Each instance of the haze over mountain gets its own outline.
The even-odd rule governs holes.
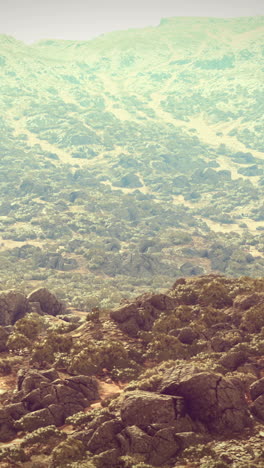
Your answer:
[[[163,20],[158,27],[110,33],[88,42],[45,40],[29,46],[8,36],[0,36],[1,94],[0,118],[1,126],[1,195],[0,216],[2,289],[18,285],[28,290],[37,284],[44,283],[77,307],[110,306],[125,298],[153,288],[160,289],[168,287],[176,276],[216,272],[237,276],[241,275],[258,276],[264,273],[264,221],[263,74],[264,36],[263,17],[226,19],[210,18],[172,18]]]

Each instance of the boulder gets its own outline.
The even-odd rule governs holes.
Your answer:
[[[235,309],[242,311],[248,310],[250,308],[260,303],[264,303],[264,293],[257,293],[257,292],[250,295],[240,295],[236,296],[236,297],[233,304]]]
[[[100,453],[111,449],[119,447],[117,441],[115,438],[116,434],[120,433],[124,426],[120,420],[111,420],[105,422],[96,429],[88,443],[87,447],[90,452],[95,453]]]
[[[6,418],[9,422],[11,433],[13,429],[32,431],[50,425],[60,426],[64,423],[66,418],[82,410],[89,405],[91,401],[99,399],[98,388],[97,381],[92,377],[79,375],[62,380],[55,369],[49,369],[41,372],[34,370],[20,370],[18,373],[17,385],[18,391],[14,397],[15,404],[7,406],[4,409]],[[15,424],[13,420],[18,420]]]
[[[49,425],[54,425],[54,418],[52,414],[49,410],[48,408],[44,408],[37,411],[32,412],[34,413],[29,413],[24,416],[19,420],[14,423],[15,427],[17,430],[21,430],[29,432],[31,432],[42,427],[51,426]]]
[[[4,409],[0,409],[0,442],[6,442],[12,440],[16,435],[16,430],[14,425],[14,421],[10,414],[3,408]]]
[[[64,418],[83,410],[85,407],[89,406],[90,402],[99,399],[97,383],[92,377],[84,376],[75,376],[77,377],[69,378],[64,380],[58,379],[52,382],[47,379],[40,381],[39,378],[29,387],[26,385],[26,389],[34,387],[31,391],[25,392],[22,400],[30,412],[49,407],[51,405],[56,405],[60,406],[63,412]],[[24,382],[27,383],[27,376],[22,384],[22,391],[25,386],[23,386]],[[32,375],[30,377],[32,380]]]
[[[187,412],[194,421],[201,421],[211,431],[221,432],[242,431],[244,427],[250,425],[251,421],[244,394],[242,382],[238,379],[225,378],[219,374],[211,372],[197,371],[193,365],[183,366],[176,366],[165,371],[160,387],[161,394],[180,396],[184,397]]]
[[[217,331],[213,337],[212,336],[211,343],[212,349],[216,352],[226,352],[228,351],[234,346],[242,341],[242,336],[240,331],[236,330],[220,330],[222,331]]]
[[[47,314],[55,316],[64,313],[65,306],[57,299],[55,295],[45,288],[39,288],[28,295],[27,299],[31,304],[31,302],[36,303],[37,301],[40,305],[42,311]]]
[[[264,393],[256,398],[251,406],[251,410],[253,414],[263,422],[264,422]]]
[[[117,449],[110,449],[95,456],[94,459],[97,467],[100,468],[107,468],[107,467],[111,468],[119,466],[118,459],[120,455],[120,451]]]
[[[173,309],[177,301],[163,294],[157,294],[149,296],[147,295],[139,298],[134,302],[118,308],[110,312],[110,317],[116,322],[118,322],[120,328],[131,336],[136,336],[140,330],[149,331],[152,327],[155,320],[159,316],[161,311]]]
[[[18,391],[22,391],[24,395],[28,394],[29,393],[33,390],[39,388],[41,383],[45,383],[48,384],[52,379],[47,378],[43,373],[36,370],[29,369],[29,370],[22,369],[18,371],[17,378],[17,389]]]
[[[4,326],[13,325],[17,320],[22,318],[29,310],[28,301],[26,297],[22,293],[12,290],[8,292],[0,292],[0,325]]]
[[[4,352],[8,350],[7,346],[6,345],[8,338],[9,334],[7,330],[2,326],[0,326],[0,352]]]
[[[161,466],[165,464],[170,458],[175,457],[178,452],[180,451],[181,447],[181,441],[175,432],[173,428],[168,427],[160,430],[156,433],[152,440],[153,448],[148,459],[149,463],[155,466]]]
[[[245,362],[247,357],[245,352],[241,350],[237,351],[230,351],[226,353],[219,359],[218,363],[220,364],[227,369],[231,371],[235,370],[241,365]]]
[[[148,458],[153,448],[153,438],[147,434],[144,430],[135,425],[131,425],[127,427],[119,434],[118,438],[121,448],[122,454],[139,454],[143,455]]]
[[[192,344],[195,339],[197,339],[198,335],[196,331],[191,327],[185,327],[181,329],[180,329],[177,338],[184,344]]]
[[[146,430],[134,425],[132,425],[127,427],[117,436],[122,454],[130,454],[134,456],[140,455],[148,463],[154,466],[162,466],[178,453],[182,446],[181,438],[177,434],[173,426],[167,425],[156,431],[154,435],[149,435]]]
[[[125,425],[131,425],[144,426],[155,423],[171,423],[183,414],[184,410],[184,403],[182,398],[174,398],[171,396],[154,394],[150,392],[136,391],[132,392],[129,392],[124,398],[121,408],[121,419]]]
[[[256,381],[251,385],[249,389],[251,397],[253,401],[257,399],[260,395],[264,394],[264,377],[262,377],[262,378]]]

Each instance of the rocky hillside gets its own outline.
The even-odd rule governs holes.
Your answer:
[[[26,294],[44,282],[48,288],[52,287],[58,296],[78,308],[111,307],[122,299],[142,293],[146,288],[156,290],[168,287],[176,276],[221,272],[231,276],[262,275],[264,270],[263,139],[263,17],[231,19],[179,18],[164,19],[158,27],[107,34],[88,42],[60,41],[44,41],[28,46],[10,37],[0,35],[0,63],[1,69],[0,124],[1,128],[0,157],[1,194],[0,215],[0,269],[2,289],[21,287]]]
[[[264,430],[264,279],[241,278],[232,280],[217,274],[190,279],[178,278],[170,290],[163,294],[144,294],[132,302],[124,303],[106,315],[97,309],[87,314],[71,310],[44,287],[34,291],[27,296],[17,291],[2,292],[0,296],[0,352],[1,393],[0,424],[0,460],[2,468],[78,468],[177,468],[262,468],[264,460],[263,444]]]

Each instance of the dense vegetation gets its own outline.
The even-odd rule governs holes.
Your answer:
[[[245,275],[262,275],[264,271],[263,195],[264,175],[262,128],[263,124],[263,98],[261,61],[263,56],[263,17],[224,20],[220,19],[171,19],[162,21],[160,27],[109,34],[89,42],[45,41],[29,46],[6,36],[0,36],[1,95],[0,100],[0,164],[1,190],[0,221],[1,247],[0,256],[1,288],[18,287],[27,292],[38,284],[46,284],[60,297],[78,308],[89,309],[97,305],[106,308],[146,290],[160,290],[169,286],[173,278],[183,275],[195,275],[214,271],[233,276]]]

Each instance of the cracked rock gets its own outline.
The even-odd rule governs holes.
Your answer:
[[[185,399],[187,412],[193,420],[198,420],[205,424],[209,430],[218,432],[235,431],[242,431],[244,427],[250,425],[251,421],[250,416],[244,394],[243,386],[238,378],[236,383],[235,379],[225,378],[220,375],[215,373],[195,371],[193,366],[187,366],[184,368],[178,368],[170,369],[164,374],[160,389],[161,394],[181,396]]]
[[[8,292],[0,292],[0,325],[5,326],[12,325],[18,320],[22,318],[28,312],[29,308],[28,301],[26,297],[22,293],[12,290]]]
[[[154,423],[169,423],[180,417],[183,412],[183,400],[170,397],[172,396],[158,395],[150,392],[136,391],[134,392],[130,392],[126,395],[121,408],[121,418],[125,425],[133,425],[142,426]]]
[[[43,312],[47,314],[55,316],[61,314],[63,314],[65,307],[56,297],[55,295],[51,293],[48,289],[44,288],[39,288],[31,293],[27,298],[27,299],[31,304],[31,302],[35,303],[39,303],[42,311]]]

